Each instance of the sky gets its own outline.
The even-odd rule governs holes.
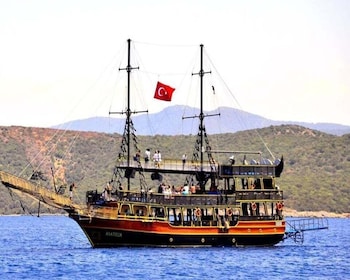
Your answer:
[[[204,44],[205,50],[213,64],[219,75],[237,102],[230,104],[216,88],[217,101],[208,103],[213,106],[230,106],[274,120],[336,123],[350,126],[350,0],[304,0],[266,1],[254,0],[241,1],[231,0],[147,0],[0,0],[0,126],[18,126],[49,127],[73,120],[99,116],[107,117],[110,110],[119,110],[118,103],[124,106],[125,100],[115,93],[120,91],[115,85],[125,81],[118,69],[126,66],[124,49],[129,38],[136,43],[132,50],[138,55],[143,56],[141,69],[132,72],[148,73],[149,87],[140,96],[150,113],[158,111],[167,106],[178,104],[190,105],[184,84],[176,74],[188,71],[190,63],[199,51],[199,45]],[[156,79],[176,87],[172,103],[144,98],[149,95],[153,97]],[[174,55],[169,55],[168,50],[175,50]],[[141,104],[137,109],[143,109]]]

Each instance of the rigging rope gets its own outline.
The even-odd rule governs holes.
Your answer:
[[[19,174],[18,176],[20,177],[26,170],[29,166],[32,166],[32,164],[37,157],[43,152],[45,146],[46,148],[53,140],[59,132],[62,132],[58,130],[56,130],[56,132],[54,134],[41,150],[35,155],[32,159],[22,170]],[[40,167],[44,160],[42,160],[38,165],[36,169],[33,170],[35,171]],[[53,149],[52,147],[50,151]]]
[[[17,194],[18,198],[18,200],[22,209],[25,214],[26,212],[32,216],[34,215],[29,211],[29,209],[26,210],[26,208],[21,199]],[[14,197],[14,193],[13,192],[10,188],[11,187],[7,187],[8,190],[11,197],[14,203],[16,201]]]
[[[154,46],[165,47],[170,47],[183,48],[194,47],[198,47],[198,45],[197,44],[193,45],[188,44],[188,45],[171,44],[152,43],[148,42],[136,41],[131,41],[137,44],[146,45]]]
[[[243,109],[239,102],[236,98],[233,93],[230,89],[227,84],[219,73],[219,71],[218,71],[208,55],[207,56],[207,57],[213,67],[219,78],[225,87],[226,89],[230,94],[237,104],[239,108],[239,109],[243,111]],[[265,142],[256,128],[254,130],[255,132],[258,136],[261,141],[266,149],[267,149],[268,153],[272,156],[273,159],[275,159],[275,157],[271,151],[268,147],[266,142]],[[243,123],[245,123],[243,119],[241,119],[239,120]]]

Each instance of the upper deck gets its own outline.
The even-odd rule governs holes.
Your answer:
[[[157,163],[151,162],[141,162],[141,167],[138,162],[130,159],[129,166],[127,160],[119,160],[117,163],[117,167],[123,169],[131,168],[136,171],[165,173],[182,174],[195,174],[199,172],[202,172],[219,176],[219,178],[246,177],[279,177],[277,176],[279,165],[266,165],[256,164],[252,165],[234,164],[233,165],[229,164],[211,163],[205,160],[202,164],[198,161],[187,161],[184,165],[181,160],[165,159]]]

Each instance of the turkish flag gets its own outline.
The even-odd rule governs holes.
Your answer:
[[[165,101],[171,101],[172,95],[173,91],[174,93],[175,88],[173,88],[167,85],[163,84],[158,81],[157,84],[154,96],[155,99],[159,99]]]

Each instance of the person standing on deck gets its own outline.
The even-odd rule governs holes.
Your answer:
[[[134,160],[138,163],[140,163],[140,156],[141,158],[140,150],[138,150],[135,155]]]
[[[187,155],[185,154],[183,154],[182,159],[182,166],[184,170],[184,168],[186,163],[187,157]]]
[[[70,196],[70,200],[74,199],[73,198],[73,192],[75,187],[76,187],[74,182],[69,186]]]
[[[145,164],[149,164],[148,163],[150,159],[151,153],[150,154],[150,149],[146,149],[145,154],[145,156],[144,161],[145,159]]]
[[[157,150],[156,149],[154,154],[153,157],[154,164],[156,168],[159,168],[159,154]]]
[[[108,182],[105,188],[105,192],[104,190],[105,196],[105,200],[109,201],[110,199],[111,201],[111,195],[112,187],[110,183],[111,182]]]
[[[158,164],[159,166],[161,161],[162,161],[161,157],[161,153],[158,149]]]

